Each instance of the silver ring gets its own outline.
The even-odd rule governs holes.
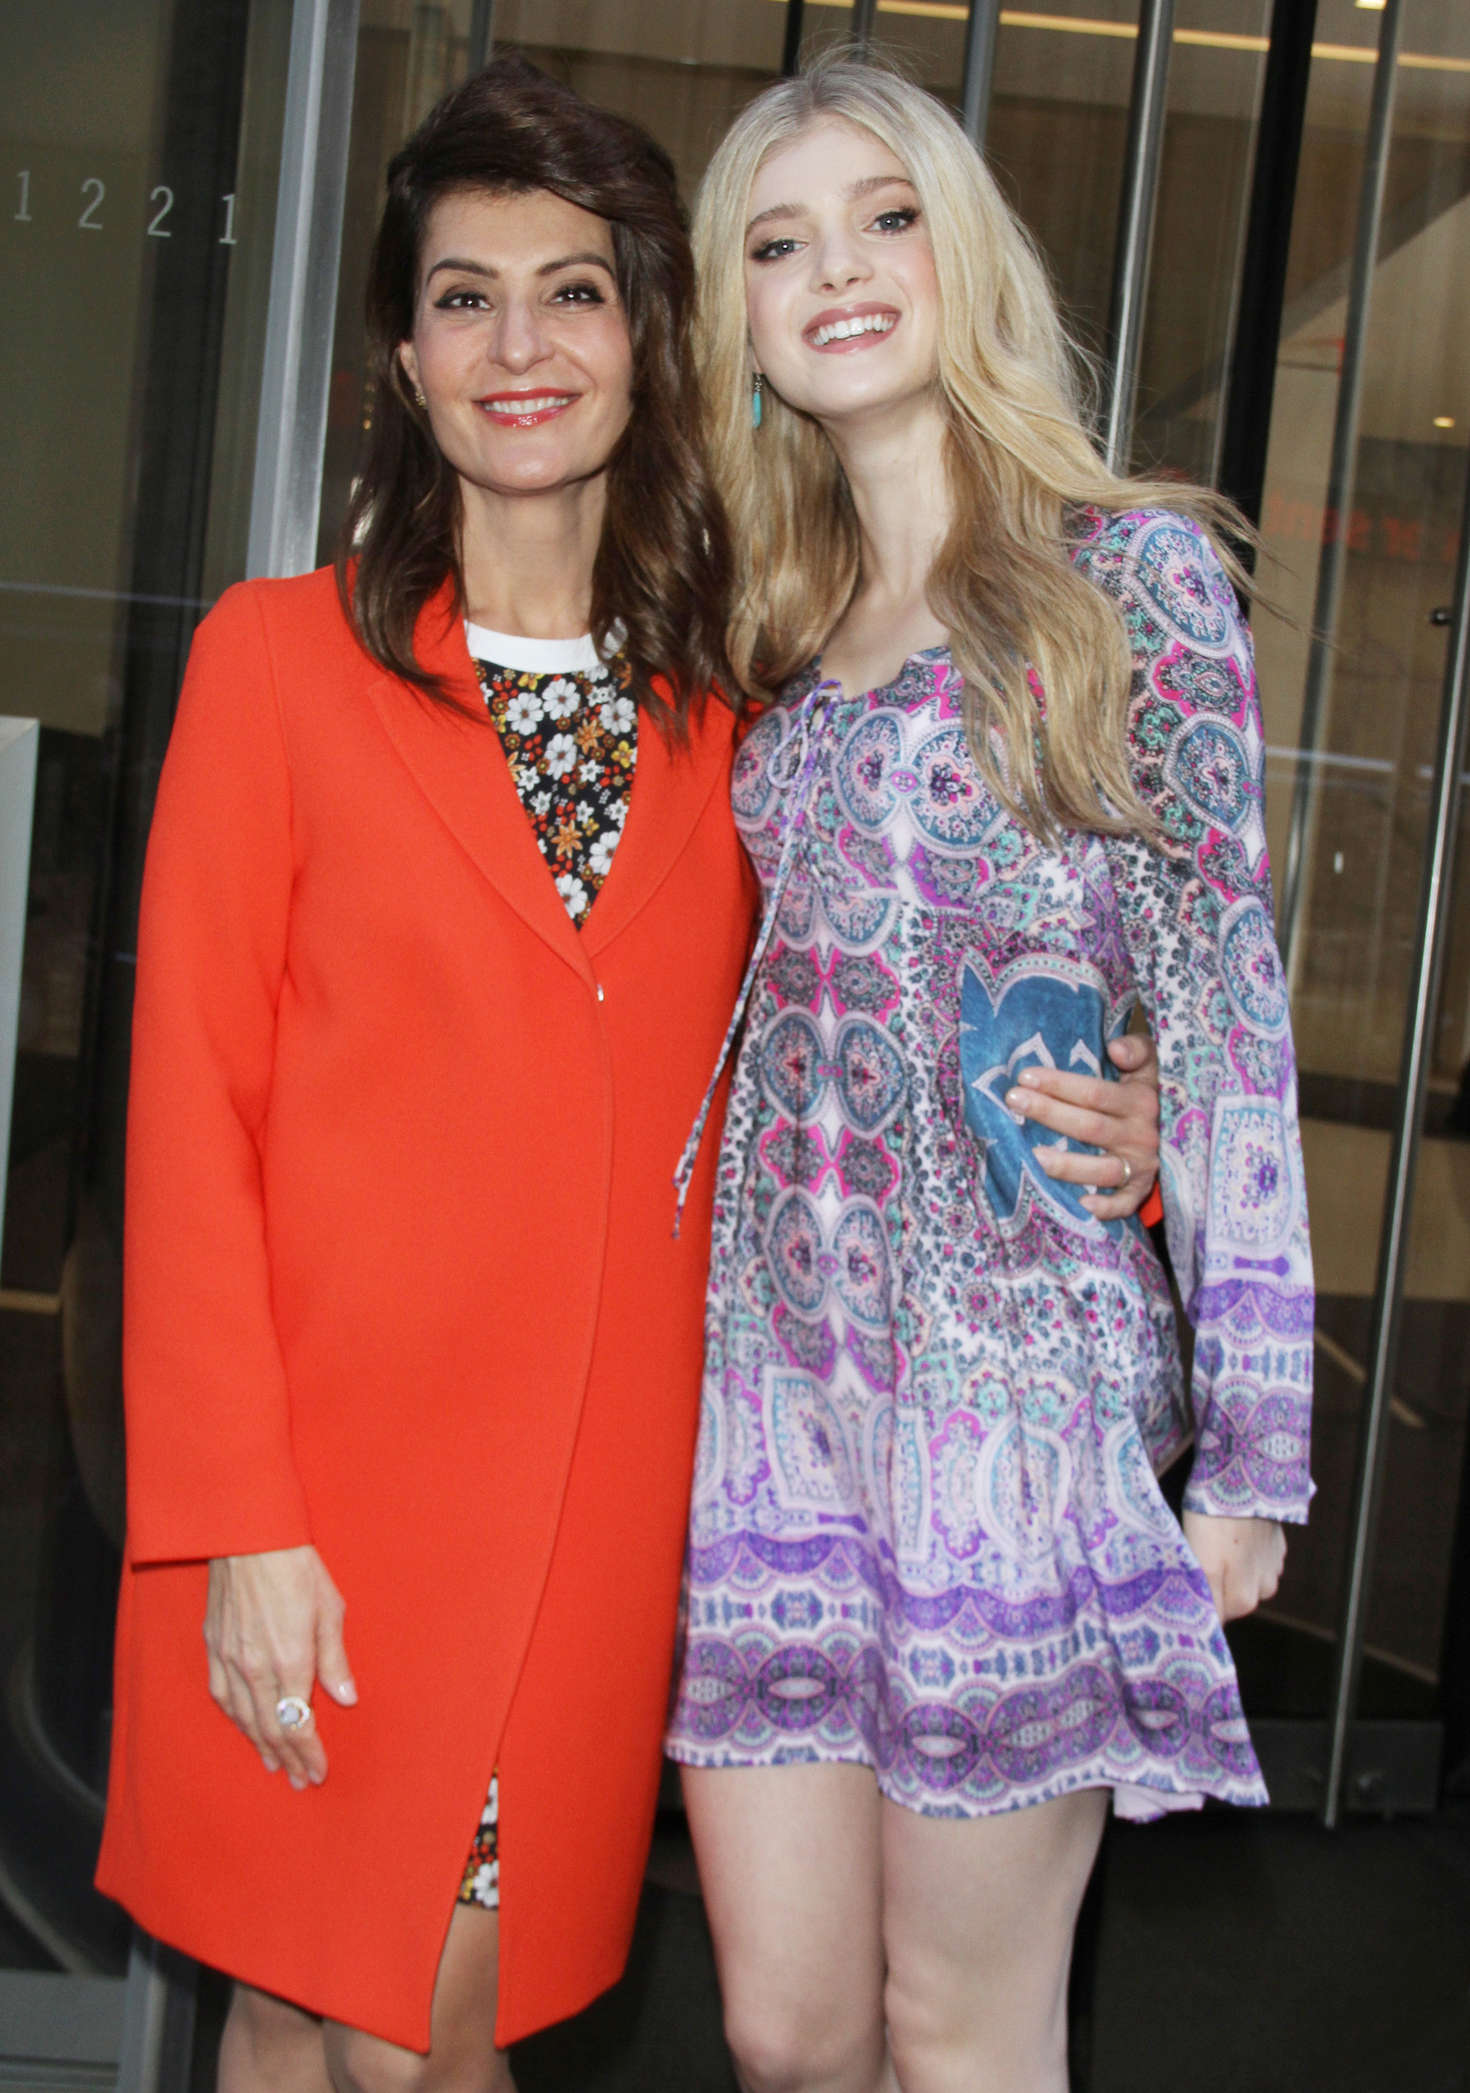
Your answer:
[[[1131,1164],[1126,1157],[1119,1155],[1117,1159],[1123,1169],[1123,1176],[1118,1190],[1124,1189],[1130,1184],[1133,1173]]]
[[[313,1711],[308,1701],[297,1695],[287,1695],[278,1700],[275,1706],[275,1714],[278,1724],[284,1729],[288,1730],[305,1727],[313,1720]]]

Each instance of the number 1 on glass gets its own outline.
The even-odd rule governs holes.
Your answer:
[[[236,197],[235,192],[222,195],[222,200],[225,206],[225,229],[218,244],[232,245],[238,244],[234,229]]]
[[[28,223],[32,221],[29,209],[29,191],[30,175],[29,170],[23,170],[18,173],[20,189],[20,198],[19,209],[13,214],[15,221]]]

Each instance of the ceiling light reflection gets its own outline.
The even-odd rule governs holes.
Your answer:
[[[1138,33],[1136,23],[1057,14],[1041,10],[1001,8],[999,18],[1001,26],[1134,42]],[[1175,28],[1172,39],[1176,45],[1264,54],[1269,50],[1266,36],[1234,32]],[[878,0],[877,13],[967,23],[970,11],[964,0]],[[1313,59],[1373,65],[1377,58],[1377,47],[1315,41],[1312,48]],[[1404,69],[1470,73],[1470,59],[1401,51],[1398,62]],[[851,0],[807,0],[807,5],[851,11]],[[1358,7],[1380,12],[1386,0],[1355,0]]]

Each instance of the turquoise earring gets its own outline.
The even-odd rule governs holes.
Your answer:
[[[753,428],[757,429],[761,427],[763,416],[763,374],[757,371],[754,376],[754,382],[751,403],[751,419]]]

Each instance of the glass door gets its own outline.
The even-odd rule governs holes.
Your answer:
[[[0,1284],[0,2080],[29,2069],[45,2084],[114,2083],[130,1932],[122,1914],[91,1890],[108,1748],[112,1623],[124,1513],[119,1347],[122,1140],[136,899],[152,798],[189,638],[210,599],[243,571],[290,18],[286,0],[53,0],[0,12],[0,415],[8,494],[0,513],[0,716],[38,723],[29,863]]]
[[[1350,1579],[1367,1568],[1361,1691],[1354,1696],[1363,1749],[1349,1767],[1345,1806],[1433,1807],[1446,1687],[1442,1663],[1452,1543],[1462,1500],[1470,1307],[1470,1153],[1461,1081],[1470,1051],[1467,961],[1470,920],[1457,884],[1442,899],[1450,950],[1438,1007],[1428,1014],[1428,1088],[1409,1231],[1397,1367],[1386,1391],[1386,1484],[1375,1544],[1355,1480],[1376,1317],[1385,1188],[1401,1100],[1431,806],[1431,774],[1444,697],[1451,595],[1467,473],[1470,385],[1464,257],[1470,237],[1470,18],[1454,0],[1408,0],[1396,13],[1335,0],[1318,8],[1290,249],[1261,520],[1269,556],[1260,578],[1291,619],[1256,619],[1270,761],[1266,804],[1301,1073],[1301,1104],[1318,1285],[1313,1523],[1294,1541],[1277,1605],[1236,1635],[1252,1705],[1304,1723],[1283,1767],[1283,1786],[1298,1805],[1324,1801],[1322,1748]],[[1380,68],[1380,39],[1396,39]]]

